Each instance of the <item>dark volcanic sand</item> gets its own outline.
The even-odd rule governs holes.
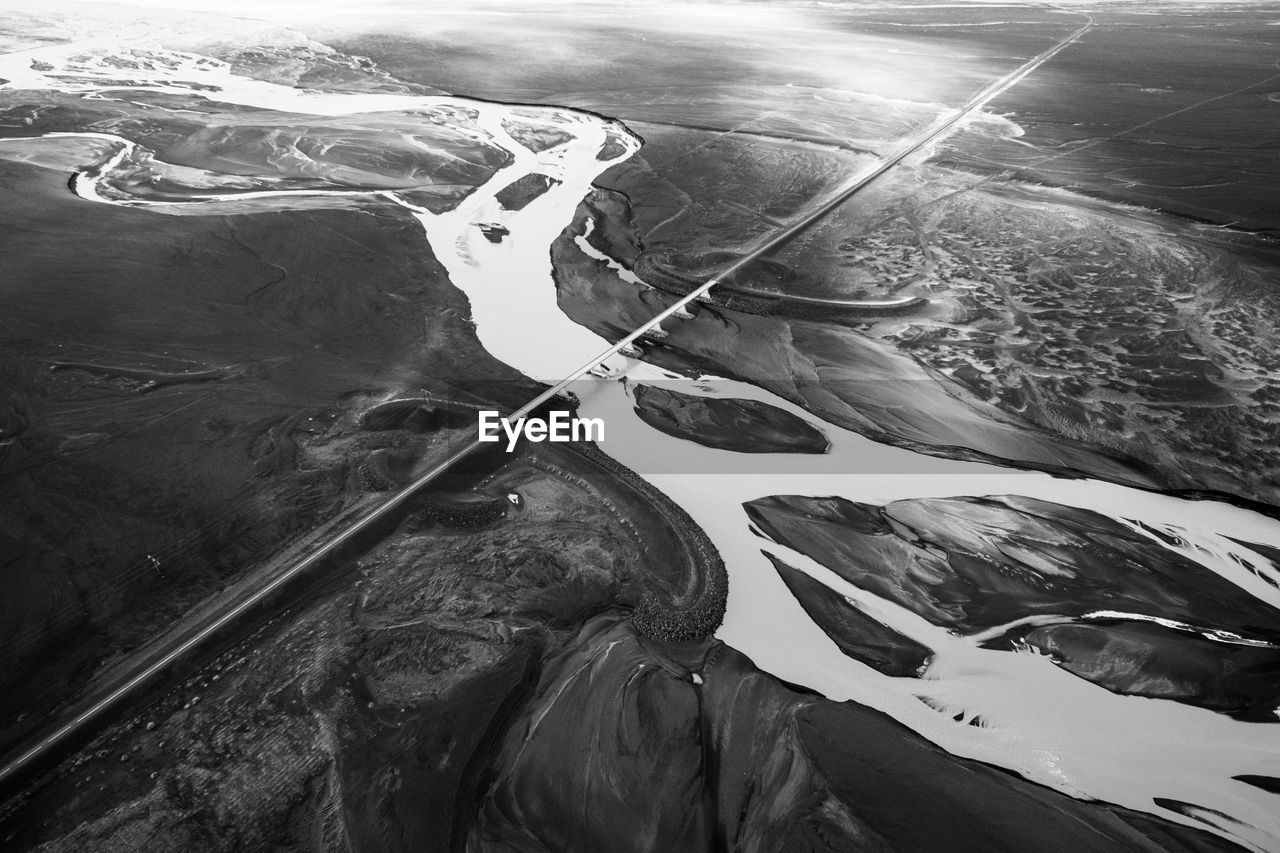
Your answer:
[[[635,412],[649,425],[665,433],[713,448],[753,453],[825,453],[830,446],[822,433],[797,416],[760,401],[697,396],[650,385],[639,385],[634,390]]]
[[[1084,22],[1084,15],[1030,6],[950,7],[897,5],[889,6],[830,6],[791,12],[785,21],[734,20],[731,39],[716,18],[690,18],[673,28],[655,20],[575,8],[572,28],[553,13],[523,19],[483,12],[433,33],[379,32],[376,21],[363,25],[366,34],[336,42],[403,79],[500,100],[569,104],[623,119],[647,138],[669,126],[819,140],[835,145],[883,143],[925,120],[927,103],[955,104]],[[1270,229],[1280,226],[1271,189],[1280,177],[1275,159],[1265,154],[1274,141],[1273,109],[1280,87],[1274,64],[1272,16],[1264,8],[1245,4],[1199,15],[1176,8],[1091,8],[1099,27],[995,102],[990,110],[1008,116],[1026,131],[1014,141],[999,133],[996,123],[971,126],[942,145],[938,156],[984,173],[1017,168],[1033,179],[1197,217]],[[582,63],[566,64],[541,49],[551,39],[580,55]],[[883,101],[862,100],[861,93],[883,96]],[[592,86],[583,86],[584,69],[589,69]]]
[[[898,500],[881,507],[835,498],[776,496],[749,502],[745,508],[753,523],[769,538],[809,556],[854,584],[912,610],[937,625],[968,634],[1034,615],[1078,616],[1095,610],[1115,610],[1219,628],[1262,639],[1280,639],[1280,612],[1198,563],[1174,553],[1104,515],[1023,497]]]
[[[877,507],[836,498],[776,496],[747,503],[746,511],[762,535],[805,554],[856,586],[897,603],[937,625],[966,635],[1028,619],[987,644],[995,649],[1038,648],[1066,670],[1118,693],[1176,700],[1271,723],[1280,689],[1280,613],[1215,573],[1102,515],[1022,497],[906,500]],[[850,656],[873,665],[897,655],[912,656],[914,643],[879,625],[862,626],[851,607],[841,607],[839,596],[772,560],[811,616]],[[1118,618],[1078,620],[1099,610],[1175,621],[1186,628]],[[1206,639],[1200,632],[1217,630],[1261,642],[1250,645]],[[866,652],[864,634],[877,640],[872,653]]]
[[[664,323],[668,335],[647,349],[649,361],[693,375],[705,373],[749,381],[810,410],[823,419],[880,440],[922,452],[965,459],[1009,459],[1022,466],[1066,473],[1082,470],[1127,484],[1153,486],[1158,483],[1134,459],[1079,443],[1067,443],[991,405],[957,395],[943,378],[907,355],[897,353],[845,328],[809,321],[792,321],[731,311],[702,304],[693,319]],[[616,194],[601,194],[579,207],[579,217],[552,246],[560,307],[575,321],[612,340],[618,340],[675,301],[675,296],[623,282],[602,262],[587,256],[572,240],[585,231],[584,219],[597,210],[610,216],[603,225],[615,240],[632,231],[626,200]]]
[[[853,703],[835,703],[796,690],[757,670],[746,657],[722,644],[665,647],[641,641],[625,626],[603,618],[588,624],[569,649],[547,663],[536,689],[519,710],[495,757],[467,849],[480,851],[553,850],[557,853],[666,850],[813,851],[922,851],[1237,850],[1236,846],[1201,832],[1118,808],[1078,801],[978,763],[950,756],[884,715]]]
[[[798,273],[786,287],[809,297],[927,296],[929,309],[843,331],[813,323],[757,323],[734,312],[714,312],[754,342],[739,349],[706,327],[663,343],[692,369],[771,383],[771,389],[868,436],[943,455],[970,453],[1167,489],[1217,493],[1275,505],[1280,484],[1278,351],[1268,328],[1277,312],[1274,247],[1248,235],[1194,226],[1182,217],[1275,229],[1274,106],[1278,89],[1267,12],[1241,7],[1192,16],[1167,9],[1092,10],[1099,27],[992,104],[991,115],[945,140],[928,163],[901,167],[774,259]],[[627,209],[611,223],[597,221],[593,242],[610,226],[635,233],[633,240],[602,237],[609,255],[632,267],[638,256],[740,252],[832,187],[878,150],[965,97],[1083,22],[1084,15],[1028,7],[948,8],[810,8],[780,24],[769,18],[735,21],[729,40],[713,17],[679,25],[587,12],[568,29],[555,17],[502,22],[501,31],[529,34],[501,47],[522,69],[517,76],[490,66],[491,34],[481,17],[429,34],[369,34],[344,42],[403,77],[493,97],[572,104],[626,120],[646,141],[641,153],[603,175],[597,184],[627,195]],[[609,306],[576,305],[584,294],[568,285],[565,312],[602,334],[610,318],[634,315],[628,296],[592,294]],[[839,370],[854,364],[892,384],[932,384],[969,411],[930,392],[908,405],[870,384],[855,394]],[[536,44],[550,33],[591,56],[591,88],[581,86],[583,70],[540,54]],[[787,391],[811,370],[822,376],[823,390],[867,415],[850,414],[816,393]],[[1099,202],[1098,198],[1165,209],[1171,216]],[[573,263],[562,257],[557,265],[567,285]],[[779,359],[766,352],[780,337],[787,342]]]
[[[767,557],[806,612],[846,655],[870,666],[883,674],[898,677],[917,676],[933,656],[930,649],[875,620],[830,588],[775,556],[765,552]]]
[[[1148,622],[1106,621],[1101,623],[1048,625],[1016,633],[1021,642],[1047,653],[1066,670],[1117,693],[1168,699],[1189,703],[1262,722],[1275,722],[1275,708],[1280,706],[1280,647],[1258,647],[1213,641],[1194,633],[1179,631]]]
[[[73,197],[57,172],[0,162],[0,224],[9,236],[0,333],[8,440],[0,446],[0,498],[6,590],[0,609],[0,632],[8,643],[2,683],[4,727],[25,712],[28,724],[102,663],[124,652],[343,506],[348,461],[311,456],[310,449],[349,408],[347,397],[383,387],[434,386],[445,394],[448,382],[464,375],[482,392],[486,378],[512,400],[525,398],[533,387],[484,354],[464,320],[466,305],[429,252],[417,223],[395,210],[376,217],[349,211],[318,211],[223,217],[178,217],[98,205]],[[11,689],[38,661],[43,676]]]
[[[240,850],[270,843],[312,847],[316,838],[345,837],[359,850],[446,850],[468,830],[491,747],[509,723],[507,715],[535,682],[544,656],[570,643],[585,620],[605,611],[620,619],[655,587],[699,590],[698,569],[678,561],[685,530],[671,526],[658,504],[571,449],[542,445],[526,452],[480,459],[450,481],[471,495],[430,493],[413,503],[393,534],[356,560],[338,581],[312,587],[281,616],[225,653],[57,767],[0,828],[8,849],[136,849],[131,839],[146,836],[148,849]],[[517,493],[521,504],[479,527],[441,515],[440,506]],[[334,438],[334,455],[353,456],[371,434]]]
[[[654,357],[683,368],[757,383],[833,422],[882,441],[937,455],[1005,459],[1019,465],[1175,490],[1214,492],[1273,504],[1280,485],[1280,455],[1273,434],[1280,394],[1272,366],[1280,361],[1272,337],[1251,332],[1257,317],[1280,312],[1269,271],[1277,261],[1248,248],[1257,241],[1011,184],[949,196],[965,184],[954,172],[925,168],[892,175],[817,226],[804,242],[779,250],[777,260],[803,273],[794,284],[813,296],[852,298],[928,297],[929,303],[894,317],[868,317],[854,328],[812,317],[764,316],[702,304],[695,319],[669,323]],[[639,269],[646,252],[668,257],[672,240],[689,254],[738,239],[732,231],[700,218],[667,237],[657,233],[683,205],[670,172],[656,165],[620,181],[608,172],[599,181],[618,193],[599,193],[579,210],[594,221],[590,238],[596,247]],[[674,299],[628,285],[565,239],[554,249],[561,307],[575,320],[609,338]],[[902,198],[947,198],[925,214],[903,207]],[[742,195],[725,184],[704,191],[703,205]],[[773,197],[768,182],[759,185],[759,199]],[[586,224],[575,224],[567,236],[584,233]],[[616,170],[642,168],[638,159]]]

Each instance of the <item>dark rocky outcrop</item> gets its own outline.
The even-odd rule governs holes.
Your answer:
[[[422,500],[422,517],[452,528],[477,529],[499,521],[505,516],[511,504],[504,496],[470,493],[456,494],[435,492],[427,495]]]

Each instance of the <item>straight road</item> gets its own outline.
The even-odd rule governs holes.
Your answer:
[[[475,439],[434,465],[401,490],[372,508],[363,502],[314,535],[300,548],[267,564],[278,569],[254,572],[255,583],[246,584],[242,594],[229,601],[216,600],[148,647],[131,666],[122,667],[119,675],[70,712],[70,716],[0,765],[0,784],[10,780],[121,704],[166,669],[289,583],[309,570],[404,505],[406,501],[483,445]],[[747,254],[510,415],[512,421],[528,416],[597,366],[611,358],[724,281],[795,237],[914,153],[947,135],[960,121],[1018,83],[1095,27],[1093,19],[1009,74],[986,85],[956,109],[903,140],[886,158],[857,174],[830,197],[787,226],[765,239],[759,246]]]

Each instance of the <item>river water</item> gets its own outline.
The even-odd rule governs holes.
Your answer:
[[[1075,796],[1100,799],[1221,832],[1259,850],[1280,846],[1280,819],[1272,794],[1231,779],[1240,774],[1280,775],[1280,726],[1249,724],[1180,703],[1116,695],[1059,669],[1044,655],[983,650],[976,639],[955,636],[893,603],[851,586],[820,565],[752,533],[742,503],[772,494],[833,495],[875,504],[906,498],[1017,494],[1102,512],[1203,564],[1258,598],[1280,608],[1280,592],[1240,566],[1232,553],[1275,572],[1269,561],[1225,536],[1280,545],[1280,523],[1229,504],[1187,501],[1087,479],[1066,480],[984,464],[947,460],[882,445],[828,423],[757,387],[713,377],[685,378],[620,354],[610,358],[614,379],[584,379],[575,385],[584,417],[600,417],[607,426],[602,449],[645,477],[684,507],[716,543],[731,574],[728,612],[717,637],[751,657],[764,670],[839,700],[852,699],[883,711],[951,752],[995,764]],[[492,355],[538,381],[557,382],[609,347],[609,342],[570,320],[558,307],[549,251],[602,171],[639,150],[636,138],[598,116],[555,108],[520,109],[520,121],[552,125],[571,139],[545,151],[531,151],[509,135],[503,123],[513,107],[455,98],[311,92],[235,76],[227,66],[195,55],[171,53],[154,66],[131,69],[131,91],[163,92],[245,106],[316,115],[351,115],[453,104],[475,111],[478,124],[513,160],[451,211],[434,215],[393,191],[345,189],[406,208],[420,223],[433,252],[468,299],[479,340]],[[827,435],[833,447],[827,456],[740,454],[706,448],[656,432],[633,411],[629,388],[651,381],[677,382],[684,392],[758,399],[802,417]],[[800,607],[761,552],[763,548],[811,574],[882,622],[936,651],[922,679],[889,678],[845,656]],[[106,134],[58,134],[109,149],[100,166],[82,173],[76,192],[90,202],[144,206],[154,211],[202,215],[276,208],[316,191],[235,194],[188,203],[121,199],[97,186],[134,153],[134,143]],[[97,97],[124,97],[105,81],[119,78],[121,68],[73,58],[85,45],[44,48],[0,57],[0,74],[13,88],[55,90]],[[559,182],[519,211],[504,210],[495,197],[505,188],[530,173],[545,175]],[[1203,825],[1154,806],[1153,798],[1177,800],[1205,808]],[[626,143],[614,159],[596,159],[608,135]],[[501,224],[510,233],[496,244],[485,237],[477,224]],[[0,153],[43,144],[39,138],[0,141]],[[1134,523],[1176,534],[1184,544],[1172,547]],[[612,261],[610,274],[635,282],[634,275]],[[599,252],[578,238],[579,249],[598,258]]]

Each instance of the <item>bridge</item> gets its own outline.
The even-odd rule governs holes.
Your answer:
[[[377,498],[365,499],[258,569],[224,596],[206,603],[144,649],[49,728],[5,758],[0,767],[0,786],[12,782],[124,703],[168,669],[268,599],[280,589],[334,555],[396,511],[411,498],[484,445],[475,438],[435,464],[403,488],[379,502]],[[1013,71],[987,84],[961,105],[900,142],[882,160],[859,172],[824,200],[774,234],[764,236],[753,249],[508,416],[513,421],[526,417],[554,398],[567,396],[569,386],[616,356],[637,351],[635,343],[671,319],[688,318],[690,303],[704,299],[713,288],[789,242],[910,156],[949,134],[962,120],[1008,90],[1095,27],[1091,17],[1088,22]]]

